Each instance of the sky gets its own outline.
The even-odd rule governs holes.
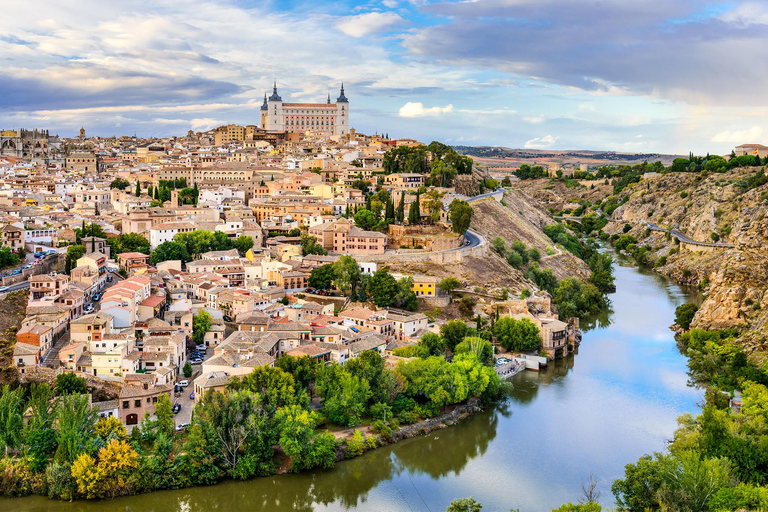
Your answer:
[[[276,80],[283,101],[315,102],[338,96],[341,82],[350,101],[350,125],[359,131],[459,145],[490,145],[516,148],[608,150],[649,153],[727,153],[740,143],[768,143],[768,5],[767,1],[651,0],[386,0],[363,2],[324,0],[220,1],[40,0],[4,3],[0,24],[0,129],[43,128],[63,136],[75,136],[81,126],[90,135],[173,136],[230,123],[258,124],[263,95]]]

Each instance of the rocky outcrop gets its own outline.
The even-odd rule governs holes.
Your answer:
[[[633,223],[630,234],[636,237],[639,244],[651,246],[656,262],[655,270],[681,283],[696,286],[706,295],[692,323],[693,327],[713,329],[720,328],[744,328],[741,341],[754,351],[757,359],[767,357],[766,329],[768,325],[768,227],[766,221],[768,190],[766,185],[745,192],[736,183],[755,173],[757,169],[737,169],[727,173],[703,175],[691,173],[668,174],[648,178],[623,192],[629,199],[613,213],[614,218]],[[658,232],[649,232],[641,225],[633,222],[647,220],[665,228],[677,229],[692,239],[700,241],[717,241],[735,245],[734,249],[719,249],[709,252],[682,245]],[[623,234],[624,223],[611,223],[605,228],[605,232]]]

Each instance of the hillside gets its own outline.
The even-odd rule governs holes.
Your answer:
[[[629,200],[614,212],[613,217],[633,224],[629,233],[638,240],[638,245],[651,245],[657,271],[678,281],[699,286],[707,295],[692,325],[705,328],[747,327],[746,333],[740,338],[762,359],[768,351],[768,293],[768,228],[765,221],[768,185],[764,184],[746,191],[742,184],[759,169],[734,169],[728,173],[703,176],[692,173],[673,173],[647,178],[626,190]],[[663,232],[649,232],[640,221],[650,221],[663,228],[676,229],[694,240],[710,242],[715,241],[736,245],[733,249],[691,250],[677,244],[674,238],[668,239]],[[609,233],[623,234],[624,223],[610,223],[604,230]]]
[[[21,323],[24,318],[28,299],[28,295],[25,290],[5,295],[0,301],[0,306],[3,312],[0,316],[0,384],[6,384],[16,379],[16,373],[12,359],[14,347],[16,339],[16,332]]]
[[[524,242],[530,248],[536,247],[544,257],[541,262],[542,268],[551,268],[559,280],[569,277],[576,276],[586,280],[591,273],[585,263],[570,253],[557,249],[549,238],[543,231],[544,226],[555,223],[548,211],[519,190],[510,190],[504,196],[504,205],[490,198],[472,203],[474,212],[471,228],[480,233],[489,241],[498,236],[504,239],[508,245],[517,240]],[[546,256],[548,250],[554,254]]]

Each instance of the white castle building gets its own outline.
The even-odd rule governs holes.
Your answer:
[[[266,93],[261,108],[261,128],[272,131],[282,131],[290,133],[302,133],[309,132],[327,136],[345,134],[349,133],[349,102],[345,95],[343,83],[341,87],[340,94],[335,103],[331,103],[330,94],[326,103],[284,103],[277,91],[277,87],[275,82],[272,95],[267,98]]]

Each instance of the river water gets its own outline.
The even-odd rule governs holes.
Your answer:
[[[602,505],[613,506],[610,483],[623,474],[623,467],[646,453],[663,450],[674,431],[678,415],[698,412],[702,391],[687,386],[686,360],[678,351],[669,325],[673,323],[675,307],[696,297],[655,275],[620,261],[615,268],[617,292],[611,296],[611,310],[582,325],[585,334],[578,354],[558,362],[542,373],[525,372],[513,377],[514,390],[507,402],[451,428],[370,452],[359,458],[337,464],[332,470],[286,475],[129,497],[110,501],[62,503],[36,497],[0,502],[1,509],[17,511],[96,512],[138,511],[157,512],[361,510],[366,511],[442,511],[457,497],[473,496],[484,505],[483,511],[542,511],[581,497],[581,484],[592,474],[598,479]]]

